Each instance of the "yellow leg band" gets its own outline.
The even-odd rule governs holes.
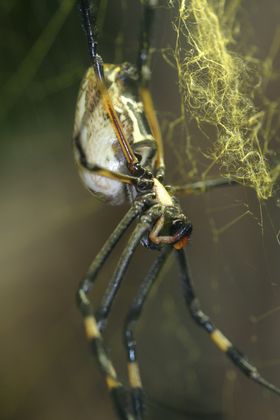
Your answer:
[[[213,341],[219,348],[221,350],[224,352],[226,352],[232,344],[231,343],[218,329],[217,329],[213,331],[211,335],[211,338]]]
[[[128,372],[130,385],[134,388],[142,388],[142,384],[140,376],[139,368],[137,363],[135,362],[129,362],[128,365]]]
[[[110,376],[107,376],[106,378],[106,382],[109,390],[116,388],[120,386],[120,384],[117,380]]]
[[[93,339],[101,336],[95,319],[93,316],[88,316],[84,318],[84,323],[85,327],[86,337],[89,339]]]

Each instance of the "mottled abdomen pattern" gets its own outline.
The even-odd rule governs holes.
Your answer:
[[[76,160],[79,164],[82,150],[88,162],[116,172],[128,173],[126,161],[120,146],[112,124],[106,111],[93,68],[89,68],[82,82],[78,98],[76,111],[74,131],[74,148]],[[133,67],[127,64],[121,66],[111,65],[104,65],[104,72],[106,84],[113,106],[120,120],[125,135],[128,142],[134,146],[148,143],[155,144],[143,110],[143,106],[138,97],[138,92],[134,87],[137,77]],[[86,187],[99,198],[113,205],[121,204],[127,200],[127,187],[120,182],[90,172],[79,165],[79,172]]]

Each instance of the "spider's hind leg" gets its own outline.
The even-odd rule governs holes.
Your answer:
[[[251,379],[280,396],[280,389],[275,386],[262,377],[255,366],[250,363],[247,357],[238,350],[219,329],[217,329],[208,316],[203,312],[197,299],[195,293],[192,283],[185,254],[183,249],[177,251],[177,255],[180,269],[183,288],[184,298],[192,317],[194,321],[208,333],[216,346],[229,357],[236,367]]]

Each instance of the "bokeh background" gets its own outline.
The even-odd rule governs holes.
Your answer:
[[[109,207],[99,202],[82,187],[73,163],[71,142],[75,103],[81,77],[88,65],[87,47],[74,0],[24,0],[0,1],[0,22],[1,70],[0,74],[1,166],[1,265],[0,296],[1,306],[0,327],[1,335],[0,358],[0,418],[4,420],[91,420],[109,420],[115,417],[103,380],[91,355],[84,337],[81,318],[76,308],[74,296],[78,283],[91,261],[128,207]],[[182,206],[194,223],[194,233],[188,252],[197,291],[204,307],[219,327],[249,356],[267,379],[280,386],[280,352],[279,323],[280,319],[279,258],[280,203],[277,194],[266,203],[259,203],[252,191],[241,186],[182,199]],[[280,419],[280,400],[243,377],[192,322],[184,306],[175,262],[171,259],[164,270],[159,283],[148,302],[137,332],[142,376],[147,395],[148,419],[275,420]],[[139,1],[118,1],[102,3],[106,13],[99,15],[100,35],[100,48],[105,61],[135,60],[141,8]],[[175,118],[179,103],[176,73],[163,59],[159,49],[172,46],[174,36],[166,3],[161,1],[155,25],[152,91],[161,122],[166,126],[166,118]],[[126,382],[125,359],[121,335],[123,319],[135,292],[155,254],[140,248],[134,258],[114,307],[105,336],[108,348],[121,377]],[[243,0],[242,12],[249,27],[240,28],[258,48],[257,55],[261,58],[266,57],[279,21],[280,11],[278,0]],[[176,158],[177,142],[167,144],[170,183],[186,181]],[[125,237],[102,273],[95,290],[94,302],[98,302],[126,239]],[[274,83],[273,98],[279,97],[280,90]]]

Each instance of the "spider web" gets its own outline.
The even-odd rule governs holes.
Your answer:
[[[240,328],[238,332],[228,331],[229,323],[223,328],[244,351],[243,342],[251,343],[251,353],[259,354],[261,333],[265,328],[274,343],[273,324],[279,313],[279,306],[276,298],[278,285],[277,263],[274,259],[279,251],[279,76],[276,70],[279,62],[279,28],[276,20],[274,26],[271,13],[279,12],[279,6],[272,3],[266,8],[262,4],[234,1],[170,1],[175,16],[173,20],[175,39],[170,47],[163,48],[164,59],[174,68],[177,74],[181,101],[177,106],[179,116],[166,123],[166,137],[178,163],[173,172],[179,174],[181,180],[189,183],[189,179],[202,179],[220,174],[237,180],[245,186],[249,186],[255,190],[225,191],[221,194],[214,192],[195,199],[196,205],[192,211],[193,201],[188,201],[187,212],[192,216],[195,228],[192,247],[189,251],[195,278],[203,301],[207,308],[209,294],[213,297],[210,313],[223,324],[223,315]],[[276,418],[272,408],[262,405],[252,410],[249,397],[242,392],[237,396],[238,383],[234,371],[230,370],[224,384],[224,401],[229,418],[247,418],[271,414],[271,418]],[[267,366],[278,366],[278,357],[273,356],[262,362]],[[259,294],[259,303],[253,306],[251,299]],[[219,273],[213,268],[212,261],[222,269]],[[237,409],[237,398],[243,409]],[[206,289],[205,280],[212,285]],[[181,334],[182,343],[187,339]],[[221,297],[216,303],[214,296]],[[193,392],[195,380],[190,387]],[[265,29],[269,22],[270,30]],[[268,43],[262,42],[265,37]]]
[[[189,119],[193,119],[198,127],[207,133],[209,124],[215,129],[211,148],[205,153],[212,162],[204,171],[202,177],[207,176],[213,165],[218,165],[223,175],[236,180],[241,184],[253,187],[260,199],[266,199],[272,196],[274,186],[279,178],[280,170],[275,145],[272,141],[279,130],[279,98],[269,99],[267,93],[271,80],[279,80],[279,76],[274,69],[274,61],[279,51],[279,26],[276,30],[266,57],[261,61],[250,51],[243,51],[243,56],[236,54],[238,38],[243,37],[244,30],[237,18],[240,7],[240,1],[220,1],[194,0],[189,2],[181,1],[171,1],[170,5],[178,11],[178,16],[173,23],[176,34],[175,49],[173,55],[177,70],[182,103],[183,116],[187,115]]]
[[[88,63],[86,45],[74,1],[68,0],[43,2],[11,0],[0,5],[2,19],[0,92],[1,96],[1,184],[3,196],[1,236],[3,245],[1,294],[3,298],[1,328],[3,335],[0,366],[4,392],[1,401],[1,416],[6,419],[70,419],[115,418],[107,392],[85,344],[79,315],[74,306],[74,295],[80,277],[127,209],[104,207],[81,188],[74,166],[70,147],[75,102],[79,83]],[[188,71],[178,79],[177,60],[187,57],[197,58],[197,50],[188,46],[188,42],[172,28],[171,19],[178,28],[178,13],[184,2],[173,2],[173,11],[167,1],[161,1],[156,15],[151,87],[163,130],[166,153],[168,182],[182,183],[223,174],[235,177],[252,188],[238,187],[181,199],[182,205],[194,224],[194,233],[188,252],[197,292],[205,310],[219,327],[249,356],[267,378],[279,386],[279,287],[280,207],[276,182],[279,165],[279,119],[278,115],[279,81],[276,69],[279,62],[277,21],[280,13],[278,2],[235,1],[223,3],[218,1],[185,2],[190,14],[179,14],[184,29],[198,36],[199,20],[214,10],[219,25],[207,27],[217,36],[226,36],[222,54],[232,61],[235,73],[229,72],[229,84],[222,82],[215,66],[200,81],[211,81],[225,93],[226,102],[220,104],[217,91],[187,91],[192,76],[188,60],[178,71]],[[208,338],[193,325],[185,310],[174,260],[169,260],[161,280],[148,302],[137,335],[142,374],[152,419],[171,419],[279,419],[279,401],[242,377],[209,342]],[[141,5],[136,1],[102,2],[99,7],[98,22],[102,55],[106,62],[135,61]],[[123,317],[141,280],[154,255],[141,248],[134,259],[111,319],[107,339],[110,352],[125,381],[126,375],[124,353],[120,337]],[[224,118],[229,126],[225,132],[240,131],[240,138],[250,138],[245,149],[232,143],[238,154],[225,150]],[[234,73],[245,97],[243,115],[231,112],[241,98],[228,99]],[[100,279],[94,298],[98,301],[119,256],[117,249]],[[211,93],[211,106],[201,109],[193,100],[201,101]],[[204,39],[207,53],[215,54],[210,35]],[[203,62],[197,61],[192,67],[198,75]],[[239,162],[249,153],[252,157],[242,166]],[[190,19],[192,25],[184,27],[185,19]],[[272,196],[265,201],[257,197]],[[240,119],[230,120],[233,113]]]

